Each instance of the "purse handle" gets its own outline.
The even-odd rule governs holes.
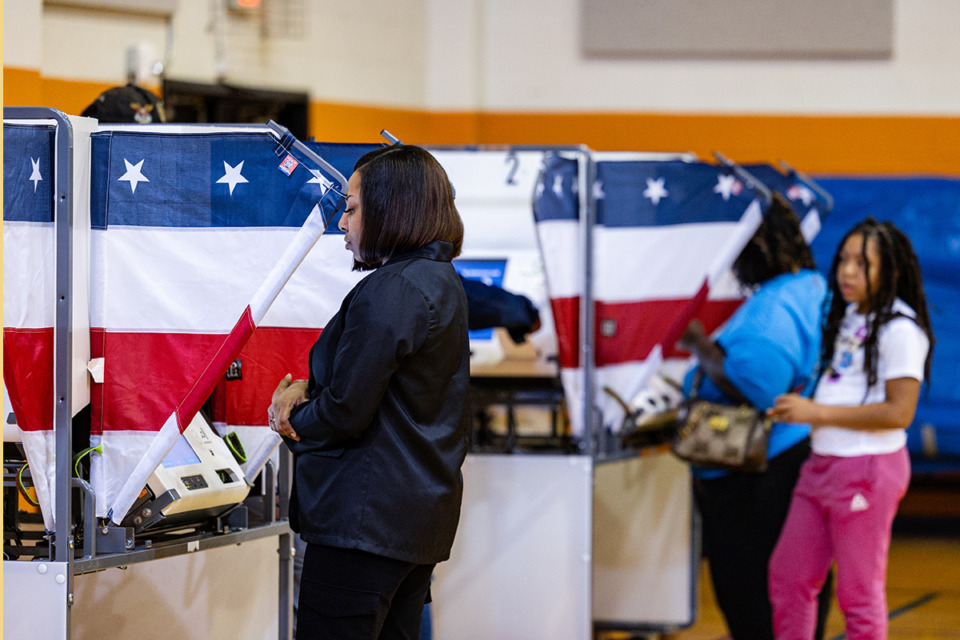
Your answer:
[[[799,394],[808,398],[812,396],[822,372],[818,372],[817,376],[807,376],[802,383],[793,387],[790,392]],[[704,373],[702,367],[698,365],[696,372],[695,372],[688,401],[693,401],[697,399],[698,389],[702,382]],[[752,407],[752,403],[746,402]]]
[[[687,401],[693,401],[697,399],[699,385],[702,383],[703,375],[703,371],[702,366],[698,365],[692,383],[690,394]]]
[[[693,378],[690,394],[687,401],[693,401],[697,399],[698,394],[698,390],[703,380],[704,374],[702,366],[698,366]],[[736,406],[739,404],[746,404],[752,407],[752,404],[748,401],[744,403],[738,403],[734,400],[732,406]]]

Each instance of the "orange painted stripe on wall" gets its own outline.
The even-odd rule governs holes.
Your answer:
[[[44,77],[37,71],[5,66],[3,70],[4,96],[4,106],[38,106],[55,108],[69,115],[78,115],[102,92],[121,83],[90,82]],[[159,87],[147,86],[151,90],[159,93]]]
[[[426,113],[343,105],[312,105],[311,131],[318,140],[366,142],[379,141],[379,129],[386,128],[405,142],[421,144],[479,144],[586,145],[595,150],[625,150],[691,152],[712,161],[714,149],[739,163],[784,161],[804,172],[820,174],[845,174],[896,175],[923,174],[960,176],[960,117],[913,116],[798,116],[759,115],[578,113],[568,114],[518,113]]]
[[[802,171],[821,174],[937,174],[960,175],[960,117],[888,116],[825,116],[617,114],[482,114],[479,137],[483,143],[544,144],[586,144],[596,150],[689,151],[710,159],[715,149],[737,162],[784,160]]]
[[[351,105],[311,102],[309,109],[309,127],[310,135],[317,140],[328,142],[353,142],[360,143],[383,142],[380,131],[386,129],[405,142],[423,139],[427,128],[428,113],[418,111]]]
[[[797,169],[813,174],[924,174],[960,176],[960,117],[918,116],[719,115],[715,114],[436,112],[313,101],[309,107],[310,135],[318,140],[333,142],[379,142],[382,128],[408,143],[440,145],[483,144],[586,145],[596,150],[625,150],[691,152],[710,160],[715,149],[739,163],[785,160]],[[110,84],[44,78],[35,71],[4,67],[4,105],[50,106],[68,113],[78,113]]]
[[[3,67],[3,87],[4,91],[3,106],[47,106],[42,104],[41,76],[38,71],[11,67]]]
[[[78,115],[104,91],[115,86],[120,83],[103,83],[81,82],[51,78],[43,78],[42,94],[44,102],[42,106],[51,106],[71,115]]]
[[[412,144],[477,144],[477,115],[466,113],[442,113],[352,105],[313,102],[310,106],[310,135],[316,139],[328,142],[384,142],[379,132],[384,129],[403,141]]]

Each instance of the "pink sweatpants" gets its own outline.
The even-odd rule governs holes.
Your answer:
[[[909,456],[905,448],[890,454],[853,457],[811,456],[803,465],[784,526],[769,563],[769,594],[773,608],[775,637],[779,640],[811,640],[815,633],[817,605],[816,598],[832,562],[836,561],[836,595],[845,619],[848,640],[883,639],[887,637],[887,614],[885,582],[892,523],[899,502],[907,488],[910,476]]]

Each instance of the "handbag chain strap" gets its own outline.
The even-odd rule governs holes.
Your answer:
[[[698,366],[695,372],[688,401],[692,402],[697,399],[698,391],[703,379],[704,374],[702,366]],[[751,403],[747,402],[743,403],[738,403],[735,401],[729,406],[737,406],[739,405],[753,407]],[[721,405],[726,403],[717,403]]]

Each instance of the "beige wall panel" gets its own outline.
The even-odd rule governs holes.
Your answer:
[[[894,7],[893,55],[887,60],[809,60],[595,59],[582,54],[580,38],[580,0],[484,0],[481,111],[610,111],[672,113],[763,113],[840,114],[861,113],[960,114],[960,38],[956,38],[956,25],[960,24],[960,3],[947,0],[895,0]]]
[[[155,15],[86,9],[56,5],[45,5],[41,16],[14,16],[10,23],[42,30],[40,72],[45,76],[86,81],[121,83],[126,79],[127,49],[145,42],[166,65],[167,77],[212,84],[219,79],[232,84],[282,90],[308,91],[313,99],[418,108],[424,104],[426,40],[425,0],[397,0],[387,3],[370,0],[352,0],[346,3],[329,0],[279,0],[265,17],[229,12],[222,1],[192,0],[179,3],[167,29],[167,20]]]
[[[426,91],[424,106],[430,109],[472,110],[482,101],[480,91],[482,46],[481,15],[482,0],[427,0],[427,18],[424,61]]]
[[[46,77],[123,84],[126,80],[128,47],[145,44],[160,55],[164,50],[166,37],[165,20],[155,16],[96,11],[58,6],[44,6],[42,22],[42,59],[41,74]]]
[[[41,62],[41,28],[42,0],[16,0],[12,2],[8,0],[3,7],[3,65],[28,69],[39,69]]]
[[[893,25],[892,0],[700,0],[581,0],[581,32],[583,49],[587,54],[601,56],[654,57],[751,57],[777,59],[789,58],[886,58],[891,54]]]
[[[145,41],[169,59],[169,77],[199,82],[215,82],[219,76],[234,84],[309,92],[312,101],[416,110],[453,110],[477,113],[523,112],[536,113],[578,112],[843,115],[854,114],[949,115],[960,113],[960,39],[955,37],[955,26],[960,23],[960,3],[953,0],[893,0],[893,51],[888,59],[853,60],[667,59],[596,59],[583,54],[581,36],[581,0],[397,0],[387,3],[376,0],[275,0],[300,18],[293,33],[265,36],[260,21],[230,13],[216,21],[217,11],[227,13],[219,1],[194,0],[179,3],[174,18],[170,50],[163,18],[44,6],[38,19],[39,0],[21,0],[14,9],[7,7],[4,26],[8,41],[6,66],[38,64],[31,48],[41,47],[40,73],[43,77],[93,83],[114,83],[124,80],[127,48]]]

